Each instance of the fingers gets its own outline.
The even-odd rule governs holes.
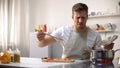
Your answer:
[[[37,35],[37,37],[39,41],[43,40],[46,34],[45,33],[41,31],[42,32],[38,32]]]
[[[36,30],[33,31],[38,32],[43,32],[43,30],[34,29]]]

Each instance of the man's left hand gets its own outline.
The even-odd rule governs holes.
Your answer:
[[[104,49],[111,50],[109,49],[113,49],[114,45],[114,43],[112,43],[110,44],[105,46]]]

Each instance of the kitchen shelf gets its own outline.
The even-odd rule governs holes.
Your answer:
[[[90,16],[87,18],[95,18],[106,17],[113,17],[120,16],[120,14],[116,14],[112,15],[102,15],[96,16],[98,15],[94,16]]]
[[[114,30],[96,30],[96,31],[101,33],[110,32],[114,32]]]

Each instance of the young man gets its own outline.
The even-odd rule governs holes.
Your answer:
[[[90,59],[90,53],[92,49],[99,49],[100,47],[101,38],[98,32],[93,31],[93,30],[86,26],[86,24],[88,17],[88,8],[86,4],[80,3],[76,3],[78,4],[73,5],[72,10],[72,15],[73,25],[71,26],[64,26],[58,29],[51,34],[53,36],[46,35],[45,33],[41,32],[40,31],[37,35],[38,42],[37,40],[39,47],[47,46],[46,45],[55,43],[56,41],[54,37],[61,38],[62,38],[65,44],[64,47],[65,47],[63,56],[66,57],[77,59],[83,60],[87,60]]]

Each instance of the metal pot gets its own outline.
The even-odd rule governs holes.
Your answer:
[[[114,58],[115,52],[119,51],[120,49],[116,49],[118,50],[92,50],[91,56],[92,62],[99,64],[104,64],[111,63]]]

